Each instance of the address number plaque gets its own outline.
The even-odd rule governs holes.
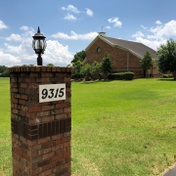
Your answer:
[[[48,84],[46,85],[39,85],[39,103],[49,102],[56,101],[65,100],[66,98],[66,88],[65,84]]]

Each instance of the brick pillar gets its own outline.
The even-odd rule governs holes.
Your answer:
[[[71,149],[70,145],[71,135],[71,74],[71,68],[61,67],[43,67],[16,67],[10,68],[11,99],[11,116],[12,138],[12,147],[13,169],[13,176],[71,176]],[[39,98],[40,94],[39,89],[39,85],[49,85],[53,84],[65,84],[65,89],[66,99],[57,101],[43,102],[39,102]],[[49,92],[46,96],[52,96],[52,89],[49,95]],[[57,97],[59,92],[53,94]],[[43,94],[46,95],[44,90]],[[63,92],[61,92],[62,97]]]

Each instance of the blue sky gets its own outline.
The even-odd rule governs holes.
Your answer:
[[[69,64],[75,53],[84,50],[98,34],[101,31],[105,31],[107,36],[111,37],[140,42],[156,50],[161,44],[165,44],[167,40],[171,38],[176,40],[176,0],[111,0],[107,1],[99,0],[94,1],[72,0],[18,0],[14,1],[10,0],[0,0],[0,65],[12,66],[16,65],[31,64],[36,65],[36,59],[37,57],[31,47],[32,37],[37,31],[37,27],[40,26],[41,32],[46,36],[47,46],[43,59],[44,65],[51,63],[57,66],[65,66]]]

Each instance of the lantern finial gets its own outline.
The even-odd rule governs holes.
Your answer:
[[[40,33],[40,27],[38,25],[38,29],[37,33]]]

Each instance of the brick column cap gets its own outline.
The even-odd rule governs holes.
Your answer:
[[[42,66],[13,66],[15,67],[10,67],[9,70],[10,73],[21,72],[62,72],[60,73],[64,72],[71,73],[72,71],[72,67],[60,67],[52,66],[54,67]]]

